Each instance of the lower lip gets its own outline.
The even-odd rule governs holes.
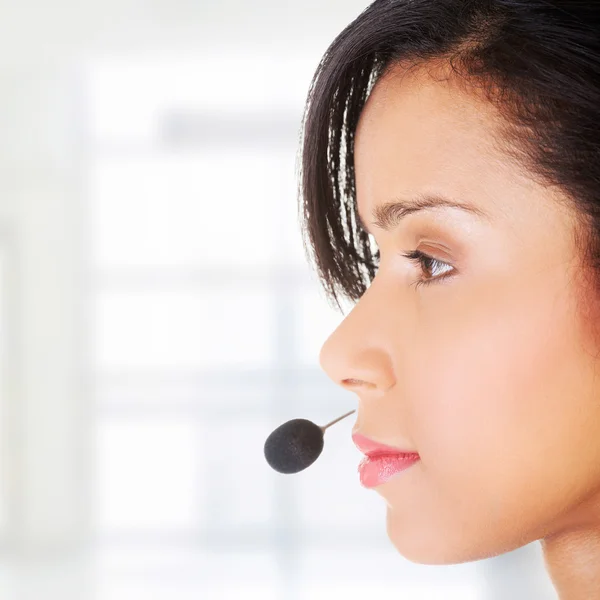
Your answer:
[[[367,488],[372,488],[385,482],[395,475],[407,469],[418,461],[420,458],[418,454],[388,454],[377,456],[366,456],[359,465],[358,470],[360,477],[361,484]]]

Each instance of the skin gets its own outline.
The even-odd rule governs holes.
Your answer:
[[[406,71],[395,68],[377,83],[363,111],[356,133],[355,166],[358,212],[372,234],[381,255],[378,273],[369,288],[322,347],[319,363],[333,381],[358,395],[358,409],[354,430],[384,444],[420,453],[420,462],[375,488],[387,504],[387,533],[396,550],[410,561],[423,564],[453,564],[488,558],[541,539],[547,569],[562,600],[592,599],[600,588],[600,387],[597,333],[591,329],[591,306],[575,238],[575,213],[561,201],[560,191],[537,183],[493,146],[499,117],[490,103],[464,91],[450,78],[437,78],[425,69]],[[486,211],[487,220],[455,209],[437,208],[410,214],[388,232],[371,224],[375,207],[386,202],[426,192],[437,192]],[[417,249],[442,262],[441,266],[421,266],[401,254]],[[417,287],[413,284],[449,272],[454,276]]]

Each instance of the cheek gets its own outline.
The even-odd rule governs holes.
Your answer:
[[[429,320],[412,355],[413,373],[406,396],[411,399],[412,438],[422,457],[423,506],[441,527],[451,528],[444,515],[465,527],[466,523],[474,523],[473,536],[480,536],[482,525],[496,541],[518,538],[553,516],[585,492],[592,479],[600,481],[599,409],[594,399],[593,368],[590,355],[582,351],[576,319],[576,306],[572,299],[556,286],[510,301],[500,301],[500,296],[445,316]],[[590,457],[587,463],[580,461],[586,453]]]
[[[508,552],[544,536],[547,532],[577,518],[576,507],[597,488],[600,481],[600,419],[591,354],[582,352],[573,302],[556,294],[556,287],[526,301],[478,303],[437,321],[429,318],[427,327],[419,322],[419,336],[414,336],[403,389],[410,400],[407,416],[412,439],[421,456],[421,462],[403,478],[391,479],[381,491],[388,501],[388,535],[401,554],[418,563],[445,564],[475,560]]]

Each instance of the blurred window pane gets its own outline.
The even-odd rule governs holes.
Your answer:
[[[278,251],[276,247],[278,216],[278,205],[294,201],[281,182],[276,158],[263,152],[238,150],[225,152],[164,153],[154,156],[108,157],[96,162],[91,173],[90,188],[92,201],[96,264],[103,267],[185,265],[235,265],[239,267],[269,265]]]
[[[226,367],[211,377],[192,370],[188,372],[161,372],[151,368],[144,368],[134,371],[128,368],[102,376],[97,383],[95,391],[97,402],[108,411],[118,411],[141,412],[153,409],[168,410],[178,414],[192,412],[203,415],[209,412],[225,418],[233,414],[245,417],[258,414],[267,414],[274,386],[270,383],[262,370],[254,369],[240,370],[236,372],[236,378],[232,379],[230,369]]]
[[[226,423],[221,420],[204,423],[204,443],[207,448],[213,450],[201,457],[207,477],[201,484],[206,488],[204,492],[214,498],[211,514],[211,520],[216,528],[226,534],[249,531],[254,535],[267,531],[275,514],[277,514],[276,493],[277,482],[273,472],[264,459],[263,449],[266,431],[270,430],[266,417],[237,419],[232,416]]]
[[[217,548],[201,548],[197,546],[180,548],[163,544],[159,548],[146,544],[129,544],[96,553],[98,566],[96,600],[193,600],[204,599],[233,600],[255,598],[259,600],[282,600],[278,561],[275,552],[258,549],[235,550],[230,548],[221,551]]]
[[[198,481],[202,478],[197,457],[206,450],[199,447],[200,441],[194,423],[185,418],[157,419],[135,417],[130,419],[104,420],[98,425],[96,442],[97,464],[97,525],[101,531],[159,529],[195,529],[198,524],[198,516],[204,513],[201,503],[202,497],[198,492]]]
[[[347,303],[342,303],[343,313],[329,305],[322,290],[316,286],[305,290],[301,290],[296,297],[295,311],[297,315],[296,324],[296,331],[299,359],[303,365],[319,368],[318,359],[320,350],[327,338],[343,320],[349,311]]]
[[[214,289],[196,285],[196,289],[160,289],[153,291],[103,291],[98,294],[96,315],[97,365],[102,369],[152,367],[191,368],[211,368],[225,366],[247,368],[265,367],[272,360],[273,326],[271,315],[272,299],[268,290],[243,289],[241,293],[234,293],[229,289]]]
[[[314,67],[312,57],[268,54],[260,55],[256,50],[246,55],[188,55],[175,60],[154,58],[134,61],[114,60],[97,61],[89,72],[87,91],[89,130],[92,141],[97,144],[109,141],[132,141],[148,144],[154,141],[160,130],[161,120],[166,112],[190,110],[213,115],[233,115],[245,112],[270,113],[284,111],[297,115],[298,124]]]

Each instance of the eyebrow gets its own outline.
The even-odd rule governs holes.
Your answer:
[[[490,215],[482,209],[471,204],[456,201],[438,194],[421,194],[413,198],[404,200],[394,200],[375,207],[373,214],[374,220],[371,224],[385,231],[389,231],[393,228],[397,226],[402,219],[410,214],[423,210],[434,208],[450,208],[459,209],[468,213],[473,214],[483,220],[490,220]],[[359,225],[368,233],[371,232],[357,209],[356,214]]]

